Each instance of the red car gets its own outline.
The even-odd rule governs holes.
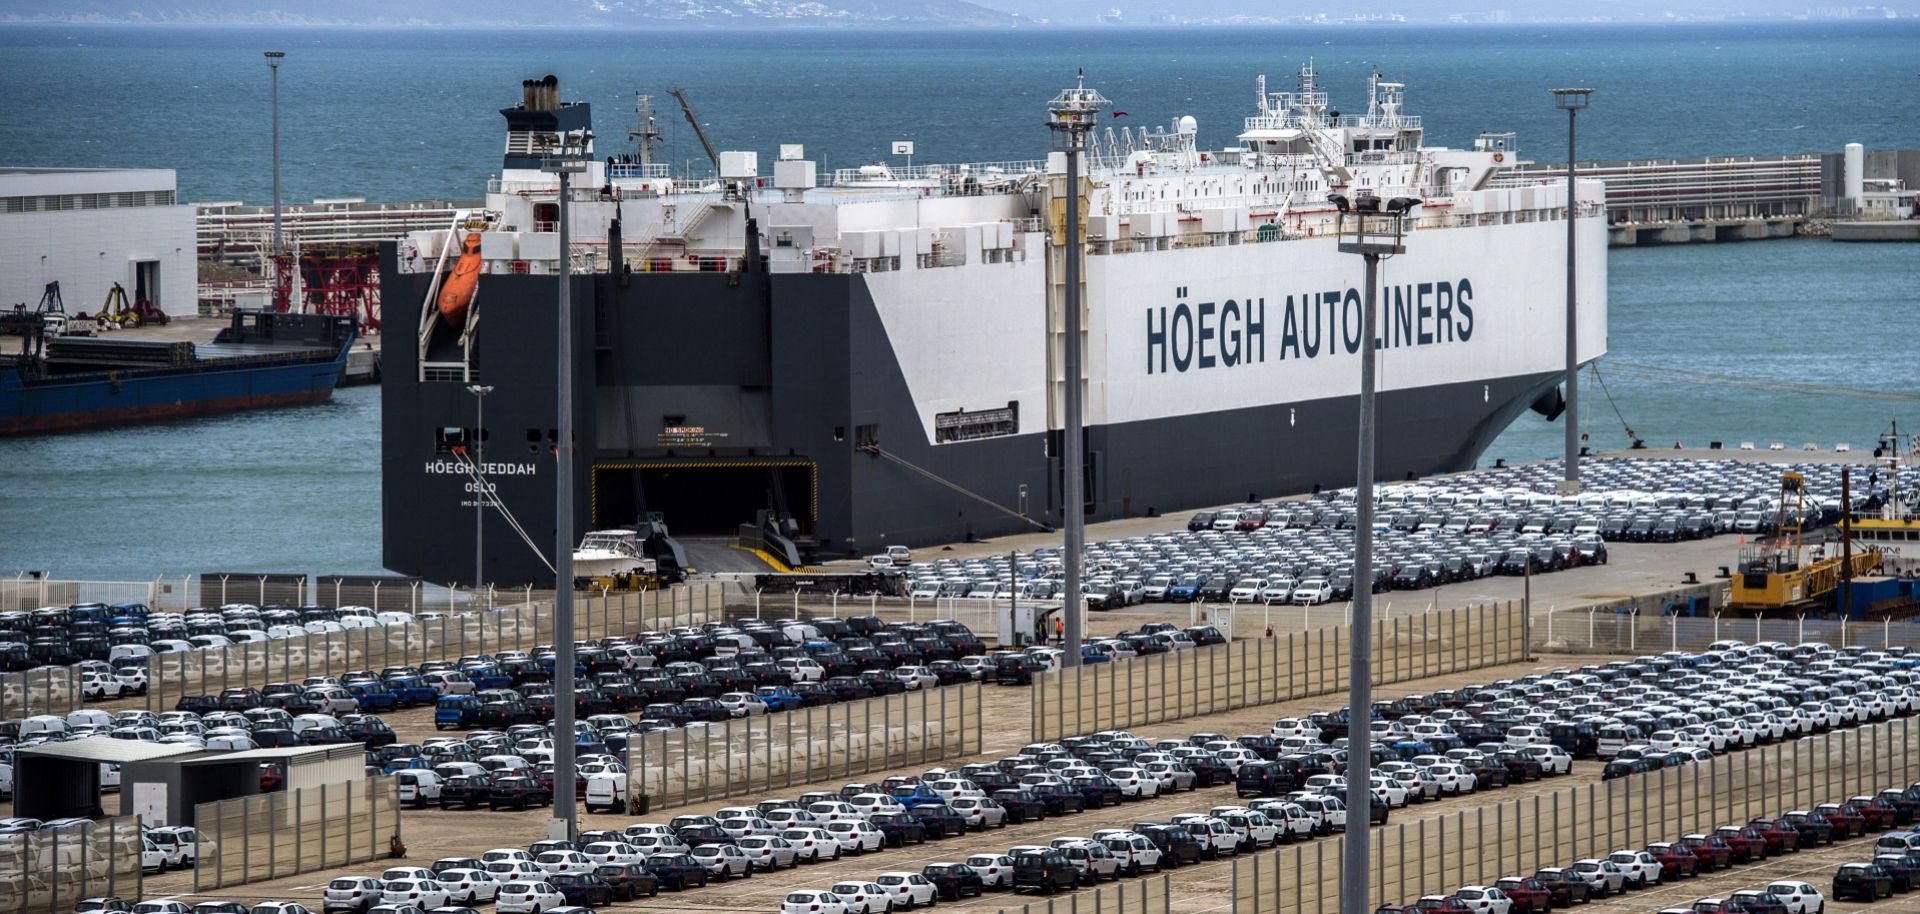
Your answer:
[[[1898,815],[1898,807],[1891,799],[1885,796],[1860,795],[1850,798],[1848,802],[1865,818],[1869,830],[1876,831],[1896,827]]]
[[[1414,907],[1417,914],[1474,914],[1458,898],[1452,895],[1428,895],[1420,898]]]
[[[285,785],[285,776],[282,764],[269,762],[260,764],[260,791],[265,792],[272,792],[281,790]]]
[[[1670,878],[1693,877],[1699,874],[1700,861],[1691,851],[1671,843],[1659,842],[1650,844],[1645,849],[1648,853],[1652,854],[1662,867],[1662,882],[1666,881]]]
[[[1801,835],[1796,828],[1779,819],[1762,817],[1753,819],[1749,824],[1760,832],[1767,840],[1770,852],[1774,854],[1796,852],[1800,849]]]
[[[1693,834],[1684,836],[1678,843],[1699,858],[1702,870],[1709,872],[1725,868],[1731,864],[1732,856],[1732,849],[1727,842],[1716,835]]]
[[[1512,902],[1511,914],[1546,914],[1551,911],[1551,893],[1539,880],[1532,877],[1509,876],[1500,878],[1495,884]]]
[[[1867,819],[1852,803],[1828,803],[1817,806],[1815,811],[1825,816],[1833,824],[1833,835],[1836,840],[1845,839],[1865,834],[1867,829]]]
[[[1714,834],[1729,845],[1733,862],[1743,864],[1765,859],[1768,853],[1767,841],[1754,826],[1723,826],[1715,830]]]

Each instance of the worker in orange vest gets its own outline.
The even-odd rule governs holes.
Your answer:
[[[1056,623],[1055,627],[1056,633],[1056,639],[1059,644],[1064,644],[1064,617],[1056,618]]]

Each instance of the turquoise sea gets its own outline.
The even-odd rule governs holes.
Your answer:
[[[1516,130],[1525,156],[1564,159],[1564,123],[1545,93],[1553,85],[1586,84],[1599,90],[1582,122],[1582,159],[1834,151],[1850,140],[1875,148],[1920,147],[1909,97],[1918,22],[1755,25],[1420,27],[1198,30],[629,32],[295,29],[0,25],[0,165],[169,167],[178,170],[182,200],[269,200],[266,48],[288,51],[281,78],[285,199],[356,196],[377,200],[476,198],[499,158],[499,109],[517,102],[520,79],[557,73],[567,97],[593,101],[602,152],[617,151],[636,90],[656,94],[670,159],[685,163],[700,152],[662,90],[683,86],[719,147],[763,149],[797,141],[830,168],[882,158],[890,140],[914,139],[921,162],[1032,158],[1045,150],[1044,104],[1079,68],[1139,126],[1191,113],[1207,146],[1225,145],[1254,101],[1254,75],[1286,89],[1299,62],[1311,57],[1336,105],[1362,106],[1369,68],[1407,83],[1410,111],[1424,116],[1429,142],[1465,146],[1482,130]],[[1628,425],[1655,447],[1712,440],[1866,445],[1892,418],[1920,427],[1920,245],[1839,245],[1814,239],[1614,251],[1610,258],[1611,344],[1584,422],[1596,448],[1624,447]],[[145,428],[0,442],[0,569],[51,569],[64,576],[131,579],[202,570],[379,571],[378,389],[359,387],[322,406]],[[1485,458],[1531,459],[1558,454],[1562,427],[1524,415]]]

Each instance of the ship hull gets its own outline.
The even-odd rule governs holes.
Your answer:
[[[858,275],[757,273],[596,276],[574,278],[575,530],[555,536],[555,276],[485,275],[470,377],[423,381],[416,341],[398,333],[386,340],[383,391],[383,559],[396,572],[453,582],[471,575],[475,488],[487,484],[544,554],[592,529],[628,525],[647,512],[661,512],[675,535],[728,535],[764,508],[794,521],[792,531],[830,557],[1057,527],[1062,517],[1058,432],[1047,430],[1044,385],[1012,341],[1000,359],[944,332],[930,338],[955,350],[930,356],[905,337],[886,285]],[[1358,396],[1347,393],[1289,398],[1284,385],[1261,394],[1269,403],[1213,409],[1197,397],[1184,412],[1129,418],[1119,396],[1108,396],[1087,432],[1087,519],[1097,521],[1353,485]],[[1502,429],[1559,380],[1550,359],[1485,359],[1461,380],[1420,385],[1394,375],[1378,403],[1379,478],[1400,479],[1471,468]],[[982,379],[978,407],[1020,402],[1038,388],[1013,434],[938,443],[927,422],[939,410],[906,360],[938,358]],[[535,583],[550,577],[541,560],[502,517],[485,518],[485,566],[495,583]],[[453,448],[476,412],[467,382],[489,385],[482,483],[472,480]],[[383,300],[423,302],[429,277],[383,269]],[[1009,338],[1044,337],[1044,324],[1007,330]],[[1315,365],[1314,372],[1345,372],[1339,365]],[[1274,302],[1273,343],[1282,331]]]
[[[105,427],[157,423],[204,416],[328,401],[341,376],[349,347],[343,346],[332,355],[238,360],[228,367],[215,363],[177,368],[138,368],[42,378],[27,376],[15,369],[0,371],[0,436],[63,433]]]

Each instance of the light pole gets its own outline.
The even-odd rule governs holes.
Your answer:
[[[484,510],[488,496],[482,461],[482,451],[485,434],[484,417],[484,396],[492,392],[494,387],[476,384],[466,387],[476,398],[476,423],[472,444],[476,488],[475,499],[475,565],[474,586],[477,592],[484,582],[483,529]]]
[[[1396,196],[1383,207],[1378,197],[1365,191],[1351,201],[1340,193],[1327,195],[1338,211],[1336,226],[1339,252],[1363,255],[1366,264],[1364,310],[1360,343],[1361,373],[1356,480],[1356,521],[1350,651],[1347,793],[1348,823],[1360,822],[1360,829],[1348,828],[1345,839],[1340,910],[1346,914],[1371,912],[1369,880],[1370,853],[1368,827],[1373,799],[1370,783],[1371,647],[1375,449],[1376,357],[1374,352],[1379,262],[1403,251],[1404,219],[1418,200]]]
[[[1066,205],[1063,235],[1064,280],[1063,311],[1063,488],[1062,503],[1065,573],[1063,666],[1077,666],[1081,663],[1082,616],[1081,580],[1083,560],[1085,512],[1083,419],[1082,414],[1081,270],[1079,158],[1087,136],[1095,127],[1100,109],[1111,103],[1096,91],[1085,87],[1083,70],[1073,88],[1063,90],[1049,104],[1049,126],[1066,158]]]
[[[1576,243],[1577,211],[1576,188],[1576,129],[1577,113],[1588,106],[1592,88],[1561,88],[1551,90],[1556,106],[1568,113],[1568,130],[1566,208],[1567,238],[1566,246],[1565,345],[1565,416],[1565,474],[1559,490],[1564,494],[1575,494],[1580,490],[1579,456],[1578,370],[1576,284]]]
[[[279,67],[286,54],[281,51],[266,51],[264,55],[270,67],[271,80],[273,206],[273,251],[276,256],[283,250],[278,108],[277,77]]]
[[[554,750],[555,772],[552,833],[565,829],[557,836],[570,841],[578,832],[573,782],[575,769],[575,661],[573,619],[573,423],[573,340],[570,298],[569,204],[570,176],[586,172],[586,161],[570,157],[583,147],[563,146],[562,157],[544,163],[541,170],[559,176],[558,223],[560,262],[558,304],[556,487],[554,648],[555,652]]]

